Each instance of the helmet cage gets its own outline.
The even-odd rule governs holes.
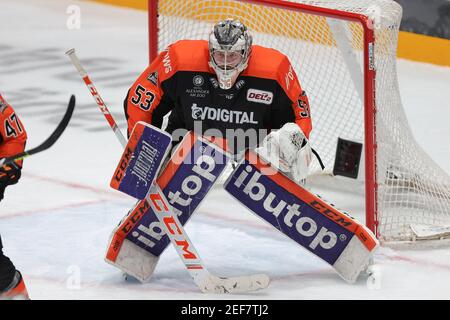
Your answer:
[[[209,63],[216,73],[218,79],[219,85],[222,89],[229,89],[232,87],[240,73],[247,68],[251,50],[252,38],[243,24],[236,20],[228,19],[216,24],[209,37],[209,45],[210,61]],[[237,59],[239,56],[239,62]],[[220,57],[223,59],[218,59]]]

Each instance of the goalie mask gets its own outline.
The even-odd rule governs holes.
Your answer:
[[[246,69],[251,51],[252,37],[248,32],[246,26],[237,20],[228,19],[219,22],[215,25],[209,37],[210,66],[213,68],[217,76],[219,84],[222,89],[230,89],[233,85],[241,72]]]

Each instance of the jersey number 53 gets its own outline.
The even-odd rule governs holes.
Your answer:
[[[147,111],[150,109],[153,102],[155,98],[155,96],[153,92],[146,90],[146,88],[139,84],[136,88],[134,94],[131,98],[131,102],[136,105],[139,106],[142,110]]]

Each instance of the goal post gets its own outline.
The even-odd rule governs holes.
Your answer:
[[[364,185],[364,196],[366,225],[383,241],[417,240],[417,225],[433,228],[450,225],[450,178],[425,153],[415,142],[408,126],[401,102],[396,71],[396,54],[398,35],[402,12],[400,5],[390,0],[293,0],[289,1],[271,0],[148,0],[149,36],[149,49],[151,61],[171,43],[184,39],[207,39],[214,23],[225,18],[237,18],[247,25],[253,36],[255,44],[275,48],[288,56],[310,100],[313,125],[311,143],[321,156],[329,176],[336,174],[336,160],[342,156],[338,148],[341,140],[362,146],[361,163],[357,179]],[[318,166],[311,169],[311,176],[321,173]]]

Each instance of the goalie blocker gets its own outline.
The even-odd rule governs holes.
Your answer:
[[[150,188],[163,162],[172,140],[170,134],[164,131],[151,126],[143,122],[137,122],[131,134],[128,142],[125,148],[118,166],[111,180],[110,185],[112,188],[122,192],[140,200],[144,199]]]
[[[177,147],[161,174],[156,181],[170,204],[173,211],[178,217],[182,225],[186,223],[222,173],[231,159],[230,155],[217,145],[192,133],[188,133]],[[160,254],[166,249],[170,242],[148,201],[144,199],[138,202],[134,207],[113,231],[105,260],[130,275],[143,282],[149,280],[159,259]],[[120,164],[112,179],[111,186],[128,194],[141,195],[150,187],[150,183],[146,185],[142,184],[137,189],[131,184],[126,183],[121,172],[130,172],[131,168],[128,153],[141,149],[133,147],[141,144],[129,142],[132,146],[128,152],[128,145],[122,157],[122,161],[128,162],[128,167]],[[139,129],[136,136],[142,139],[144,136]]]
[[[254,152],[249,151],[224,184],[225,189],[235,198],[257,215],[304,248],[328,263],[337,271],[340,276],[348,282],[353,283],[368,264],[374,252],[379,244],[372,232],[359,222],[327,203],[319,197],[309,192],[277,171]]]

